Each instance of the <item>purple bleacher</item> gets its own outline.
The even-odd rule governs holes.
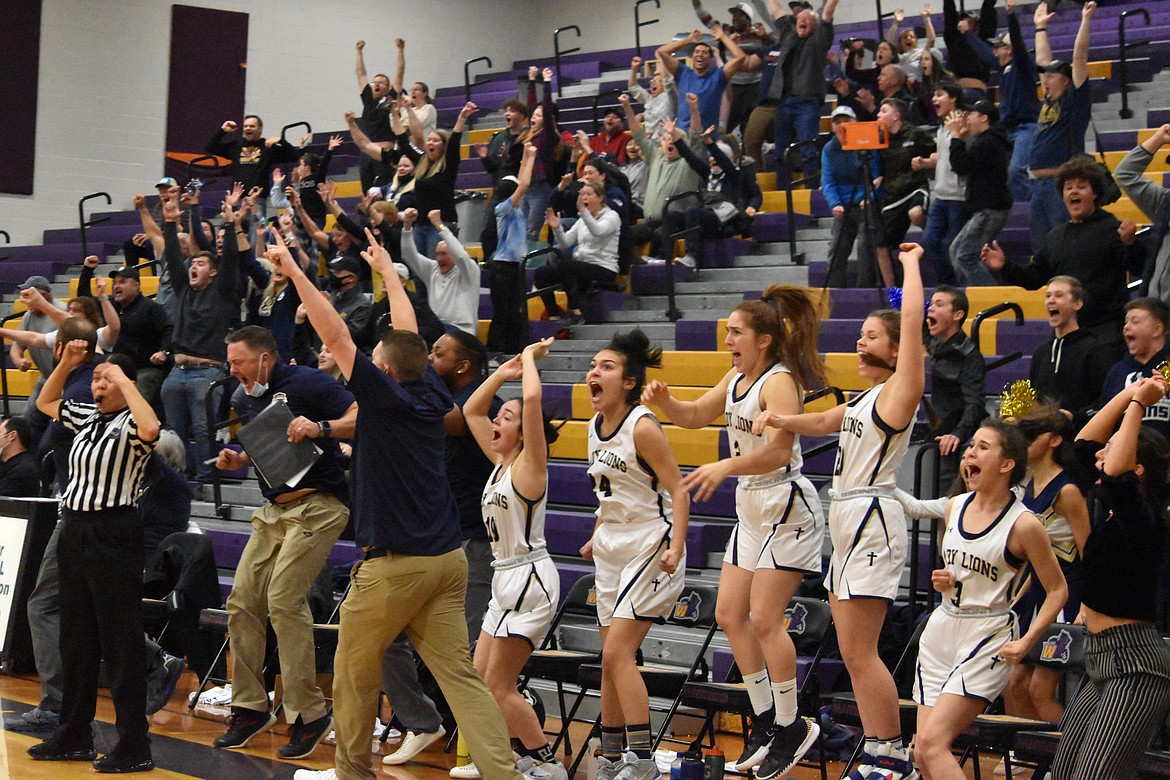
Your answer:
[[[209,528],[203,530],[212,544],[214,558],[218,568],[227,569],[235,569],[239,562],[244,548],[250,536],[250,526],[242,526],[241,531]]]
[[[477,160],[464,160],[457,175],[455,185],[456,189],[466,189],[489,188],[493,185],[490,174],[484,170]]]
[[[141,229],[141,220],[136,210],[101,212],[90,215],[90,219],[102,219],[102,227],[111,227],[117,225],[123,225],[134,226]]]
[[[774,242],[787,241],[789,237],[788,216],[786,212],[769,212],[756,214],[752,224],[753,237],[760,242]],[[795,213],[793,222],[798,229],[805,227],[811,222],[811,216]]]
[[[624,301],[627,296],[623,293],[608,291],[601,291],[594,294],[583,295],[581,302],[581,310],[587,323],[598,323],[606,321],[608,312],[621,309]]]
[[[545,382],[542,387],[542,405],[555,419],[569,419],[572,414],[572,384]]]
[[[713,350],[717,348],[717,320],[697,320],[683,319],[675,322],[675,349],[685,351],[694,351]]]
[[[549,463],[549,502],[556,504],[584,507],[593,510],[596,506],[596,499],[593,492],[592,483],[587,473],[587,464],[583,462],[567,462],[555,461]],[[725,480],[716,490],[712,497],[705,502],[692,504],[692,514],[706,517],[735,518],[735,480]]]
[[[591,563],[583,562],[573,562],[557,561],[556,566],[559,577],[560,597],[562,601],[580,578],[594,573],[594,568]]]
[[[695,275],[696,271],[680,264],[675,263],[670,265],[649,265],[641,264],[631,267],[631,290],[636,295],[665,295],[667,291],[667,282],[666,278],[667,268],[671,268],[676,282],[686,281]]]
[[[1159,127],[1164,124],[1170,123],[1170,108],[1150,108],[1147,112],[1146,127]],[[1170,50],[1170,43],[1166,46]]]
[[[1020,350],[1026,356],[1030,356],[1037,347],[1052,336],[1052,330],[1047,321],[1031,320],[1026,320],[1022,326],[1017,326],[1013,320],[997,320],[996,349],[1000,354],[1010,354]]]
[[[126,240],[131,238],[142,229],[140,221],[137,225],[127,225],[123,224],[113,225],[104,224],[87,228],[86,233],[87,240],[91,245],[95,242],[110,243],[120,245]],[[76,227],[66,229],[49,229],[43,231],[43,241],[46,245],[80,243],[80,230]]]
[[[8,256],[5,264],[21,262],[49,264],[62,269],[71,265],[79,265],[84,258],[80,242],[76,243],[24,246],[0,246],[0,255]],[[88,243],[88,253],[100,256],[113,254],[120,250],[120,243],[96,241]]]
[[[350,567],[364,556],[361,549],[352,541],[337,541],[331,551],[328,560],[328,565],[332,568],[343,567]]]

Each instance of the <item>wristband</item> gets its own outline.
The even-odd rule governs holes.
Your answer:
[[[1131,399],[1130,404],[1136,404],[1144,410],[1146,410],[1148,407],[1140,402],[1138,399]]]
[[[1039,28],[1035,28],[1034,32],[1038,34],[1039,33],[1044,32],[1042,33],[1047,33],[1048,32],[1046,27],[1037,27]]]

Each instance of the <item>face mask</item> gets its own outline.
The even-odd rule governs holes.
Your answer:
[[[268,392],[269,388],[268,383],[263,383],[257,380],[250,388],[246,388],[245,391],[247,395],[253,398],[260,398]],[[263,368],[263,356],[261,359],[261,371]]]
[[[329,287],[334,290],[341,290],[344,284],[344,280],[341,278],[331,274],[328,281]]]

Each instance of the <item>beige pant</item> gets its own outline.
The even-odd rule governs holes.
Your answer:
[[[353,570],[351,590],[341,607],[339,642],[335,664],[334,693],[337,777],[346,780],[376,777],[371,761],[369,728],[377,713],[383,655],[398,634],[405,630],[417,651],[435,677],[453,711],[471,753],[485,780],[519,780],[505,723],[496,702],[471,663],[464,609],[468,565],[462,548],[437,556],[388,555],[358,563]]]
[[[744,152],[755,160],[757,170],[763,170],[762,145],[765,141],[769,142],[773,140],[774,117],[776,109],[776,105],[758,105],[750,114],[744,133]],[[782,155],[784,150],[778,150],[778,155]]]
[[[227,605],[234,706],[267,712],[269,703],[263,677],[263,668],[266,655],[266,624],[270,618],[277,639],[284,694],[284,713],[290,724],[299,715],[306,724],[327,714],[328,708],[323,694],[316,682],[316,664],[312,616],[305,598],[348,520],[349,512],[343,503],[330,493],[316,493],[284,506],[268,504],[258,509],[252,517],[253,532],[242,554]]]

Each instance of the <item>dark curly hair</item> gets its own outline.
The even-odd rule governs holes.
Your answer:
[[[635,387],[627,393],[626,402],[631,405],[635,405],[639,402],[646,379],[647,368],[659,368],[662,364],[662,348],[652,347],[646,334],[638,328],[626,333],[616,333],[605,349],[619,353],[625,358],[626,365],[624,377],[635,378]]]

